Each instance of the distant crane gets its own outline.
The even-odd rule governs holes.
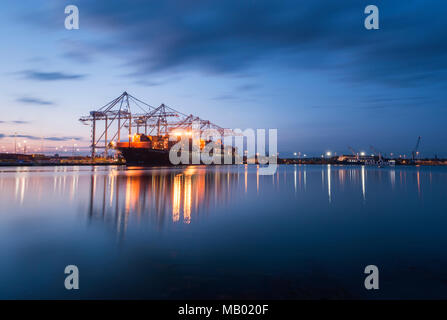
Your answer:
[[[351,151],[354,156],[356,156],[357,160],[359,157],[359,153],[356,152],[352,147],[348,146],[348,149]]]
[[[382,153],[375,148],[371,145],[370,148],[376,155],[377,153],[379,157],[379,161],[382,161]]]
[[[418,155],[419,153],[418,149],[419,149],[421,138],[421,136],[418,136],[417,142],[415,147],[413,151],[412,152],[412,160],[414,161]]]

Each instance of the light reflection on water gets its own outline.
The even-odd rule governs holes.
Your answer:
[[[419,168],[376,168],[333,166],[313,166],[299,165],[282,167],[272,176],[259,176],[259,167],[243,165],[206,168],[202,166],[179,168],[155,168],[151,169],[134,167],[45,167],[37,168],[27,167],[9,168],[0,170],[0,193],[3,201],[7,200],[11,213],[22,206],[52,205],[48,198],[62,200],[67,204],[88,202],[86,215],[89,219],[98,218],[115,220],[117,233],[124,231],[130,216],[138,220],[150,215],[159,227],[166,223],[192,223],[202,211],[211,211],[215,208],[229,203],[237,195],[246,194],[256,189],[256,196],[263,193],[292,192],[297,195],[307,193],[308,175],[313,185],[309,192],[315,194],[319,183],[322,190],[326,189],[327,202],[330,204],[337,193],[348,191],[354,202],[358,197],[354,196],[356,192],[366,201],[368,178],[375,187],[379,184],[383,190],[399,188],[412,192],[407,189],[415,183],[416,187],[413,191],[420,200],[423,194],[425,184],[432,184],[432,171]],[[441,169],[436,174],[444,177],[446,173]],[[321,181],[315,180],[317,174],[321,174]],[[396,183],[396,171],[399,178]],[[411,175],[409,183],[407,175]]]
[[[362,290],[363,265],[377,263],[390,269],[386,271],[401,280],[388,291],[381,291],[382,297],[425,297],[422,293],[428,289],[434,297],[445,297],[442,266],[447,266],[445,226],[447,169],[440,167],[389,167],[385,168],[329,165],[321,166],[280,166],[273,176],[260,176],[258,166],[235,166],[164,168],[86,167],[24,167],[0,169],[0,199],[2,206],[0,214],[0,276],[6,279],[0,297],[54,297],[68,297],[56,284],[39,295],[40,284],[31,271],[29,280],[37,291],[21,291],[22,280],[17,274],[29,272],[25,260],[45,267],[51,280],[50,272],[76,260],[94,270],[111,268],[109,272],[116,275],[116,291],[102,290],[103,282],[110,274],[92,273],[91,281],[96,287],[86,291],[84,297],[119,297],[124,287],[129,294],[124,297],[183,298],[188,294],[198,298],[239,297],[267,298],[278,297],[292,298],[369,297]],[[133,268],[148,269],[147,279],[152,285],[143,282],[144,289],[128,289],[128,285],[134,281]],[[417,290],[405,291],[402,286],[410,268],[423,278]],[[176,267],[176,275],[157,276],[167,265]],[[191,288],[188,278],[209,289],[203,297],[200,290]],[[71,257],[67,248],[79,253]],[[282,277],[286,278],[287,285],[280,284]],[[49,252],[44,261],[41,252]],[[327,289],[323,282],[327,280],[331,284]],[[351,276],[355,270],[360,270],[356,277]],[[227,271],[232,273],[232,278],[226,278]],[[104,263],[113,260],[113,267]],[[433,270],[435,264],[442,270]],[[330,272],[333,278],[325,279]]]
[[[256,190],[256,195],[263,193],[287,193],[291,191],[296,195],[307,193],[308,174],[313,185],[310,191],[314,195],[317,191],[316,185],[321,184],[321,190],[326,190],[329,205],[337,194],[348,190],[350,196],[355,195],[356,188],[363,200],[367,201],[367,182],[370,175],[374,186],[380,184],[383,189],[407,188],[415,182],[418,199],[422,198],[424,183],[432,184],[432,171],[419,168],[376,168],[333,166],[313,166],[299,165],[282,167],[272,176],[259,176],[259,167],[244,165],[208,168],[202,166],[179,168],[155,168],[151,169],[134,167],[45,167],[37,168],[27,167],[9,168],[0,170],[0,193],[3,200],[8,202],[11,212],[25,205],[34,206],[51,205],[47,197],[63,201],[67,204],[88,203],[86,214],[88,219],[101,219],[114,222],[118,234],[125,232],[129,218],[135,219],[139,222],[147,217],[154,223],[160,227],[167,223],[182,223],[189,224],[199,217],[204,211],[209,212],[218,207],[224,206],[237,196]],[[411,175],[412,181],[407,184],[407,174]],[[314,178],[321,173],[321,182]],[[399,178],[396,186],[396,170]],[[352,197],[353,202],[358,197]],[[442,170],[438,174],[445,174]]]

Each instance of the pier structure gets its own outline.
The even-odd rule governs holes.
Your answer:
[[[124,140],[131,143],[133,134],[138,134],[143,133],[146,135],[166,136],[178,130],[187,131],[191,131],[193,123],[198,124],[200,131],[212,129],[216,130],[222,136],[231,134],[231,130],[225,129],[207,120],[204,120],[192,114],[188,115],[178,111],[162,103],[159,107],[154,107],[124,91],[121,95],[106,104],[97,110],[91,111],[88,116],[84,116],[79,119],[83,124],[91,126],[91,156],[93,160],[96,157],[97,149],[104,149],[104,156],[107,157],[109,149],[115,144]],[[121,135],[125,130],[125,136]]]

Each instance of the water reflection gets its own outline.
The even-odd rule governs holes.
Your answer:
[[[0,169],[0,196],[3,204],[7,204],[7,212],[14,212],[23,207],[44,210],[46,208],[63,213],[72,209],[86,217],[91,221],[102,221],[107,225],[112,226],[117,234],[124,235],[129,224],[147,223],[160,229],[167,225],[189,225],[237,201],[249,201],[259,202],[291,196],[279,204],[287,210],[292,210],[308,197],[334,205],[348,199],[352,202],[367,200],[367,191],[374,194],[375,199],[380,192],[413,192],[418,198],[422,197],[424,187],[430,186],[443,172],[438,172],[428,168],[400,168],[352,167],[328,165],[322,166],[295,165],[291,166],[279,166],[278,170],[272,177],[259,175],[259,166],[240,166],[165,168],[150,169],[117,167],[86,167],[26,168]]]
[[[329,163],[327,166],[327,175],[328,185],[327,183],[328,187],[328,195],[329,203],[331,203],[331,166]]]
[[[402,275],[390,297],[400,297],[409,274],[427,286],[418,292],[432,292],[435,297],[445,297],[444,271],[446,263],[445,247],[446,243],[445,226],[447,167],[404,167],[386,168],[351,166],[281,165],[274,176],[261,176],[258,166],[229,166],[166,168],[85,167],[53,168],[0,168],[0,250],[3,254],[0,270],[3,277],[0,296],[8,298],[69,298],[58,279],[54,284],[47,282],[62,271],[61,267],[71,262],[85,267],[93,282],[83,298],[117,298],[182,299],[186,297],[207,298],[252,296],[254,292],[260,292],[258,298],[287,297],[296,298],[295,292],[311,293],[314,298],[330,298],[323,292],[334,287],[333,298],[339,298],[341,290],[352,294],[349,298],[363,297],[364,291],[353,276],[369,261],[380,261],[393,277]],[[336,276],[327,286],[327,266],[337,266]],[[48,288],[48,296],[41,296],[43,287]],[[433,287],[442,292],[442,296],[429,290]],[[241,295],[234,295],[242,288],[247,288]],[[258,283],[272,283],[264,288]],[[412,286],[408,286],[410,292],[416,292]]]
[[[416,174],[417,176],[417,183],[418,193],[418,197],[421,197],[421,185],[420,178],[420,174],[419,169]]]
[[[366,176],[365,171],[365,166],[362,166],[361,169],[361,174],[362,190],[363,200],[366,200],[366,181],[365,174]]]
[[[116,175],[114,174],[104,175],[101,182],[97,180],[95,174],[91,178],[88,216],[92,219],[101,219],[116,224],[117,233],[124,234],[130,219],[138,223],[145,219],[160,227],[168,222],[190,224],[193,220],[215,208],[222,202],[227,202],[232,191],[236,190],[237,178],[237,173],[223,170],[210,172],[200,167],[190,167],[183,170],[176,170],[164,169],[147,171],[143,170],[128,171],[123,174]],[[245,182],[247,187],[248,170],[245,171],[246,178]]]
[[[392,187],[394,190],[395,184],[395,169],[391,169],[390,172],[390,179]]]

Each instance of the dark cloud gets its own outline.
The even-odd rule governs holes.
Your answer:
[[[13,121],[11,121],[11,123],[18,124],[26,124],[30,123],[29,121],[15,120]]]
[[[0,124],[27,124],[31,123],[29,121],[17,120],[13,120],[11,121],[0,121]]]
[[[94,58],[100,49],[88,43],[85,43],[80,41],[76,41],[72,39],[65,39],[61,41],[62,47],[63,52],[62,57],[70,59],[76,62],[85,64],[86,63],[90,63],[94,61]]]
[[[142,86],[151,87],[159,86],[163,84],[164,83],[160,81],[144,80],[136,80],[135,83]]]
[[[70,80],[78,80],[82,79],[86,77],[86,75],[78,74],[72,74],[60,72],[45,72],[33,70],[27,70],[22,72],[25,78],[32,80],[45,81],[49,81]]]
[[[224,1],[202,0],[129,1],[125,0],[107,1],[73,0],[80,9],[82,22],[81,28],[104,35],[103,41],[82,45],[72,49],[67,55],[81,60],[88,59],[89,53],[101,51],[105,54],[113,54],[123,59],[126,66],[132,68],[136,76],[144,76],[158,72],[190,70],[215,73],[236,74],[247,72],[254,64],[277,63],[298,70],[311,69],[330,74],[341,80],[357,82],[379,82],[399,87],[412,86],[445,80],[447,76],[447,43],[445,39],[447,35],[446,4],[436,0],[416,0],[409,2],[384,1],[377,0],[375,4],[380,8],[380,30],[369,31],[364,28],[364,8],[371,2],[363,0],[326,1],[320,0],[308,1],[284,0],[280,1],[262,0],[228,0]],[[63,4],[53,1],[55,10],[37,16],[41,24],[58,23],[60,19],[48,19],[61,10]],[[51,79],[56,76],[50,75],[36,78]]]
[[[247,84],[239,86],[236,89],[240,91],[251,91],[259,88],[260,86],[256,84]]]
[[[18,98],[16,101],[27,104],[40,105],[48,106],[49,105],[53,105],[55,104],[51,101],[39,99],[40,98],[31,97],[23,96],[25,97]]]
[[[52,141],[82,141],[83,139],[82,137],[70,136],[63,136],[59,137],[43,137],[43,140]],[[42,140],[42,136],[26,135],[19,134],[17,135],[10,135],[0,134],[1,139],[2,138],[20,138],[32,140]]]
[[[84,139],[80,137],[72,137],[68,136],[70,137],[45,137],[44,140],[55,141],[70,141],[74,140],[75,141],[80,141]]]
[[[235,95],[227,94],[222,94],[224,95],[220,95],[213,98],[213,100],[227,101],[232,100],[236,100],[239,98]]]

